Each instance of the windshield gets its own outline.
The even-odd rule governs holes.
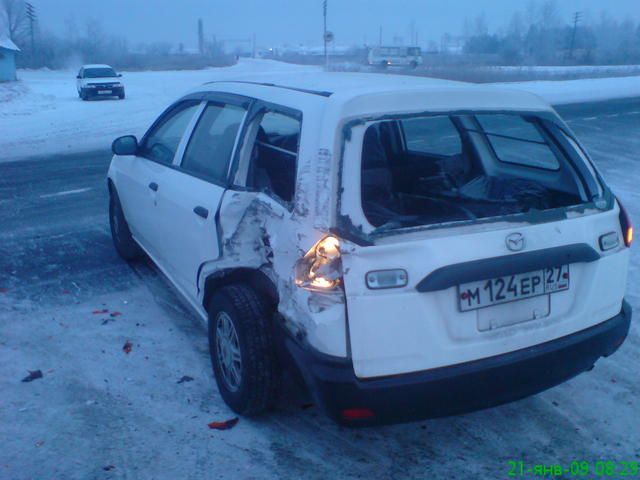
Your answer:
[[[424,225],[485,218],[578,205],[588,200],[584,185],[551,131],[540,118],[515,114],[440,115],[370,123],[364,132],[361,165],[361,198],[363,211],[371,226],[387,228]]]
[[[94,78],[113,77],[117,77],[116,72],[111,68],[90,68],[84,70],[84,78]]]

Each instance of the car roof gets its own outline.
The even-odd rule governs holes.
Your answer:
[[[358,93],[396,90],[408,87],[432,87],[465,83],[446,80],[414,76],[385,74],[338,72],[303,72],[294,74],[272,73],[240,75],[235,78],[209,82],[204,85],[213,85],[217,83],[239,83],[254,84],[277,88],[287,88],[328,97],[337,93],[353,92]]]
[[[550,105],[536,95],[521,90],[416,76],[389,74],[333,72],[298,72],[294,73],[268,73],[228,76],[207,83],[192,91],[197,92],[228,92],[280,103],[296,108],[313,103],[317,105],[320,98],[330,110],[341,110],[343,115],[363,113],[370,109],[379,112],[388,111],[413,110],[412,103],[424,110],[495,110],[552,111]]]
[[[88,65],[84,65],[81,67],[85,69],[96,68],[113,68],[109,65],[105,64],[86,64]]]

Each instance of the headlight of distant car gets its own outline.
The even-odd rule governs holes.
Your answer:
[[[112,83],[112,87],[121,87],[122,85],[122,84],[118,82],[113,84]]]
[[[84,87],[87,88],[96,88],[96,85],[90,84],[88,84]]]

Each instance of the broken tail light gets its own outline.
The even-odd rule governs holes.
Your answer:
[[[618,199],[618,203],[620,208],[619,218],[624,242],[627,247],[630,247],[633,240],[633,229],[628,213],[622,204]]]
[[[306,253],[304,257],[297,262],[296,267],[295,282],[297,286],[311,290],[328,291],[338,287],[342,281],[342,268],[340,248],[340,241],[336,236],[329,235],[319,241]]]

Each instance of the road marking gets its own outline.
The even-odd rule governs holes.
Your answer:
[[[53,197],[69,195],[87,192],[93,189],[92,187],[86,187],[88,188],[83,188],[79,189],[63,191],[50,194],[48,194],[40,195],[40,198],[49,198]]]

